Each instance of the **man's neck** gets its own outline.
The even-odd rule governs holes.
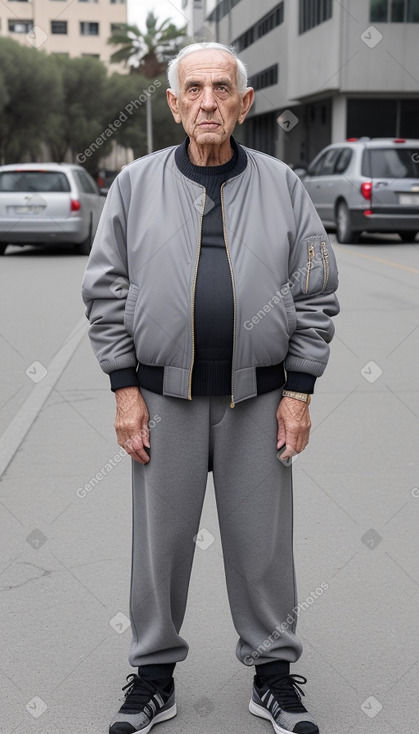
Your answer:
[[[193,165],[205,167],[225,165],[234,155],[234,151],[231,146],[230,140],[225,141],[221,146],[208,145],[206,146],[199,146],[192,140],[190,140],[187,150],[190,161]]]

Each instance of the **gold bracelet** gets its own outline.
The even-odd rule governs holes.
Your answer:
[[[287,390],[283,390],[282,395],[284,396],[282,397],[287,397],[295,399],[305,403],[310,406],[311,400],[311,395],[309,394],[298,392]]]

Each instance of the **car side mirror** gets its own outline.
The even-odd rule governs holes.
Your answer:
[[[293,168],[294,172],[300,179],[304,179],[307,174],[307,170],[304,168]]]
[[[109,189],[107,188],[100,188],[99,192],[100,194],[100,196],[106,197],[108,195]]]

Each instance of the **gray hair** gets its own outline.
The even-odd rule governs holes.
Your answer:
[[[179,63],[185,56],[193,52],[210,50],[214,49],[228,53],[235,59],[237,67],[237,86],[240,94],[244,94],[247,87],[247,70],[245,64],[238,57],[234,47],[230,47],[216,42],[204,42],[200,43],[194,43],[187,46],[180,50],[178,54],[169,63],[167,73],[169,86],[177,96],[179,92]]]

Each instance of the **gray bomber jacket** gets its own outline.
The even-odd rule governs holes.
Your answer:
[[[199,257],[202,221],[207,207],[205,188],[184,176],[175,165],[174,146],[136,160],[123,169],[110,188],[84,275],[82,290],[90,325],[89,334],[95,354],[104,373],[135,366],[139,363],[164,367],[163,394],[190,399],[194,353],[194,296]],[[285,361],[286,370],[321,376],[326,366],[334,330],[331,318],[340,311],[334,292],[338,283],[336,262],[326,233],[303,184],[287,165],[272,157],[244,147],[248,160],[247,169],[222,185],[224,233],[231,272],[234,302],[234,333],[231,399],[233,405],[256,395],[256,367],[274,365]]]

